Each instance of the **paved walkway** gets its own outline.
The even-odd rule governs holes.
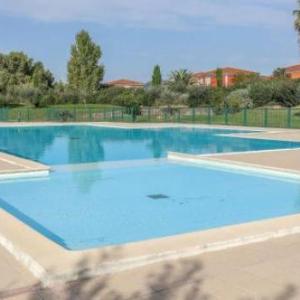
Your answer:
[[[62,286],[57,286],[51,290],[41,290],[36,286],[32,286],[36,281],[15,261],[0,250],[1,258],[6,256],[7,262],[1,262],[0,285],[0,299],[27,300],[45,299],[50,300],[87,300],[91,299],[116,300],[134,299],[161,300],[202,300],[206,299],[227,300],[285,300],[300,299],[300,234],[289,237],[218,252],[204,254],[193,258],[179,260],[168,263],[162,263],[115,274],[110,277],[100,277],[89,280],[83,280]],[[28,289],[21,289],[27,284]]]
[[[3,295],[11,295],[13,290],[15,294],[22,292],[28,288],[28,287],[33,285],[37,283],[37,280],[21,265],[16,261],[14,257],[9,254],[5,249],[0,246],[0,299],[7,298]]]

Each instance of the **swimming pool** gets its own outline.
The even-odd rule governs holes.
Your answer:
[[[52,165],[53,170],[48,177],[20,179],[0,181],[0,207],[7,211],[51,240],[70,250],[81,250],[163,237],[230,225],[300,213],[300,181],[254,174],[247,174],[226,170],[173,162],[165,158],[169,150],[187,153],[208,153],[293,148],[300,148],[300,143],[237,138],[225,135],[236,131],[232,130],[185,128],[145,129],[123,129],[82,126],[51,126],[39,127],[0,128],[0,150]],[[140,160],[134,164],[117,164],[122,160]],[[107,162],[105,166],[94,162]]]
[[[72,172],[66,171],[54,171],[48,178],[19,180],[0,182],[0,206],[39,232],[67,249],[80,250],[163,237],[235,224],[300,213],[300,182],[231,172],[163,161],[154,161],[134,167],[107,168],[103,169],[93,168],[89,170]]]
[[[246,132],[248,131],[243,131],[216,129],[182,128],[147,129],[124,129],[103,127],[85,126],[48,126],[36,127],[14,127],[0,128],[0,151],[2,151],[50,165],[86,163],[108,161],[113,161],[154,158],[161,158],[166,157],[168,151],[196,154],[265,150],[289,148],[296,148],[300,147],[300,143],[280,141],[251,139],[239,138],[225,135],[233,133]]]

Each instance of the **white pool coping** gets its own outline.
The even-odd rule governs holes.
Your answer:
[[[8,122],[10,123],[4,122],[0,122],[0,127],[23,127],[60,126],[85,126],[106,127],[124,129],[135,129],[167,128],[203,128],[210,129],[208,128],[223,129],[239,130],[252,131],[266,131],[271,130],[271,128],[257,127],[249,127],[226,125],[214,125],[202,124],[180,123],[133,123],[111,122],[71,122],[65,123],[61,122]],[[293,128],[289,130],[294,130]]]
[[[300,171],[293,170],[260,165],[261,164],[255,164],[236,161],[216,160],[210,160],[206,157],[216,157],[221,156],[217,154],[215,155],[195,155],[182,153],[172,152],[168,152],[168,159],[173,161],[186,162],[202,166],[210,167],[219,168],[235,171],[241,171],[256,174],[261,174],[268,175],[276,177],[283,178],[295,179],[300,181]],[[273,152],[273,150],[266,151],[248,152],[244,153],[258,153],[262,152],[265,153],[269,152]],[[292,151],[295,149],[285,149],[281,151]],[[228,155],[237,154],[239,153],[226,153],[225,156]]]
[[[0,152],[0,180],[13,179],[19,178],[38,177],[48,176],[51,169],[50,167],[35,161],[30,160],[26,159],[2,152]]]

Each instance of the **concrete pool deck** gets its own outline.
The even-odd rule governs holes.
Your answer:
[[[275,150],[244,153],[228,153],[222,154],[200,155],[195,155],[170,152],[168,154],[168,158],[172,160],[194,163],[201,165],[219,167],[223,167],[229,169],[233,169],[252,172],[262,173],[266,173],[270,175],[275,175],[291,177],[300,179],[300,149],[292,149],[288,150]]]
[[[203,156],[203,158],[209,160],[222,162],[230,164],[254,166],[258,168],[268,168],[274,170],[296,173],[300,173],[300,149],[296,149],[292,150],[275,151],[256,153],[236,154],[213,156]]]
[[[83,300],[138,300],[142,299],[147,300],[227,300],[296,300],[300,298],[300,237],[299,235],[226,250],[214,253],[208,253],[185,259],[181,259],[167,263],[159,263],[106,276],[98,276],[92,279],[62,285],[58,285],[51,289],[43,289],[29,273],[11,257],[0,249],[0,258],[7,257],[7,267],[0,274],[0,299],[11,300],[68,300],[72,299]]]
[[[266,260],[261,260],[254,262],[252,267],[263,275],[262,277],[253,275],[236,273],[231,269],[227,277],[232,283],[244,298],[252,296],[255,288],[259,291],[262,287],[270,286],[269,292],[277,292],[274,285],[279,284],[277,278],[272,279],[273,271],[272,264],[284,271],[281,277],[291,278],[288,271],[293,270],[295,276],[300,276],[299,271],[295,271],[297,263],[293,266],[291,256],[288,261],[281,259],[283,266],[277,263],[278,257],[270,255],[273,245],[281,240],[283,245],[293,248],[295,260],[300,261],[300,215],[268,220],[172,237],[144,242],[87,251],[68,251],[45,238],[7,213],[0,211],[0,244],[8,250],[45,284],[54,284],[87,276],[92,276],[101,274],[101,278],[108,276],[116,278],[112,286],[116,285],[125,289],[130,286],[129,281],[131,275],[135,274],[138,282],[138,273],[143,274],[147,271],[157,269],[167,263],[174,266],[187,259],[200,260],[210,256],[217,261],[227,253],[239,253],[253,248],[251,259],[260,253],[259,249],[265,245]],[[200,156],[203,160],[213,161],[217,160],[229,164],[233,164],[281,170],[295,174],[300,171],[299,164],[300,150],[284,150],[282,151],[263,151],[255,153],[212,155]],[[243,134],[244,137],[277,139],[281,140],[300,141],[300,130],[270,130],[263,128],[261,132]],[[227,285],[223,285],[217,280],[211,280],[211,290],[218,290],[215,299],[236,299],[232,297],[234,289],[226,289]],[[242,264],[247,260],[247,256],[232,255],[226,268],[224,266],[224,273],[236,260]],[[125,128],[133,128],[131,124],[113,124]],[[135,128],[154,128],[146,124],[139,124]],[[247,275],[254,286],[246,288]],[[0,261],[9,259],[0,250]],[[278,289],[278,294],[285,288],[282,283]],[[232,129],[253,129],[240,127],[225,127]],[[110,124],[93,124],[93,126],[109,126]],[[200,127],[206,128],[209,126],[202,126],[186,125],[187,127]],[[215,276],[219,275],[222,270],[215,270]],[[183,299],[177,295],[171,299]],[[224,126],[213,126],[213,128],[224,128]],[[156,128],[160,128],[160,124],[154,124]],[[190,282],[186,281],[184,285],[189,286]],[[293,284],[292,280],[285,285]],[[180,124],[175,127],[181,127],[185,125]],[[5,288],[0,286],[0,291]],[[165,127],[171,127],[167,123]],[[31,277],[33,283],[36,281]],[[226,280],[225,276],[221,281]],[[241,289],[239,286],[242,280]]]

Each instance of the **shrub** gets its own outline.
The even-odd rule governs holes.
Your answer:
[[[214,113],[219,114],[223,113],[224,111],[226,94],[225,90],[221,88],[217,88],[213,90],[212,89],[212,94],[210,104],[213,108]]]
[[[56,102],[56,98],[55,95],[51,92],[48,93],[44,95],[43,96],[42,102],[43,102],[45,106],[53,105],[56,104],[57,100]]]
[[[187,103],[188,101],[188,93],[178,92],[175,91],[168,86],[163,86],[161,91],[160,98],[156,100],[156,105],[168,105],[166,106],[175,105],[182,105]]]
[[[66,110],[61,112],[60,113],[59,111],[58,116],[62,122],[65,122],[74,118],[73,114]]]
[[[263,106],[273,101],[273,86],[271,82],[267,81],[261,81],[251,84],[249,90],[249,95],[252,100],[255,107]]]
[[[152,106],[161,98],[162,90],[163,92],[163,87],[161,86],[151,86],[146,89],[145,90],[145,95],[144,104],[142,105],[148,106]]]
[[[207,105],[210,101],[212,95],[211,90],[210,88],[202,86],[193,86],[189,88],[188,93],[188,97],[187,101],[189,106],[191,107],[195,107],[203,105]]]
[[[289,107],[297,105],[298,101],[297,94],[298,86],[296,82],[292,80],[274,80],[273,83],[273,102]]]
[[[55,102],[52,104],[69,104],[67,103],[78,104],[80,101],[80,96],[75,92],[67,89],[63,91],[55,91],[53,97],[55,98],[51,100]]]
[[[248,89],[238,89],[240,90],[235,90],[230,93],[226,98],[226,105],[227,109],[231,112],[237,112],[244,108],[248,108],[252,107],[252,102],[249,96],[249,92]]]
[[[250,86],[249,94],[251,99],[252,99],[255,106],[261,106],[266,105],[271,103],[273,104],[277,104],[289,107],[297,105],[300,103],[299,98],[300,100],[300,91],[298,82],[293,80],[287,79],[275,79],[277,80],[264,81],[256,83]]]
[[[110,104],[114,103],[116,98],[120,96],[121,94],[125,93],[127,89],[118,87],[105,87],[101,89],[100,90],[95,98],[95,102],[101,104]]]

